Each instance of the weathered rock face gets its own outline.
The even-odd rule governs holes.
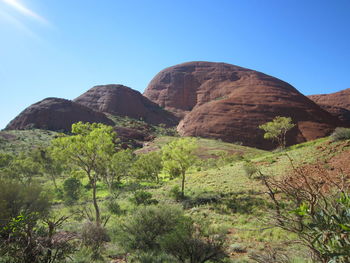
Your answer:
[[[81,121],[83,122],[98,123],[103,123],[109,125],[113,125],[112,121],[106,117],[103,113],[97,112],[89,108],[69,100],[57,98],[47,98],[30,106],[23,111],[13,120],[7,125],[6,130],[17,130],[35,128],[57,131],[70,131],[73,123]]]
[[[245,145],[266,149],[273,149],[276,145],[269,141],[263,139],[263,131],[258,128],[259,125],[272,120],[275,116],[289,116],[297,126],[287,134],[289,145],[326,136],[339,124],[339,120],[321,108],[290,85],[278,79],[259,72],[228,64],[222,63],[198,62],[190,62],[168,68],[157,74],[146,89],[144,95],[161,106],[183,118],[178,127],[179,134],[186,136],[195,136],[216,138],[231,142],[241,142]]]
[[[140,119],[151,124],[165,124],[169,126],[174,126],[178,124],[178,118],[171,113],[163,109],[153,102],[149,100],[137,91],[122,85],[103,85],[99,86],[95,86],[74,100],[74,101],[97,111],[108,113],[113,115],[126,116],[136,119]]]
[[[338,117],[346,126],[350,126],[350,89],[346,89],[335,93],[328,94],[312,95],[308,96],[309,98],[318,104],[324,109],[331,113],[334,116]]]

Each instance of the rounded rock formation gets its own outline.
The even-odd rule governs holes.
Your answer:
[[[72,124],[80,121],[94,123],[94,122],[109,125],[115,124],[102,113],[97,112],[89,108],[69,100],[58,98],[47,98],[30,106],[23,111],[7,125],[6,130],[19,130],[36,128],[57,131],[70,131]]]
[[[184,136],[195,136],[215,138],[230,142],[241,142],[245,145],[266,149],[273,149],[277,145],[263,138],[263,131],[257,127],[262,124],[272,120],[275,116],[282,116],[291,117],[296,126],[288,134],[288,144],[293,144],[326,136],[332,132],[335,127],[339,125],[339,120],[307,98],[286,82],[256,71],[224,63],[200,62],[189,62],[164,69],[154,77],[148,86],[144,94],[149,99],[168,110],[183,118],[178,127],[179,133]]]
[[[158,105],[144,97],[141,93],[123,85],[118,85],[112,84],[110,85],[100,85],[92,88],[74,100],[76,102],[97,111],[112,114],[110,115],[125,116],[140,120],[140,119],[148,123],[157,125],[162,123],[168,126],[174,126],[178,124],[178,118],[171,113],[163,109]]]
[[[329,112],[334,116],[338,117],[346,126],[350,126],[350,89],[346,89],[341,91],[329,94],[309,95],[311,96],[307,96],[316,103],[320,105],[321,107]]]

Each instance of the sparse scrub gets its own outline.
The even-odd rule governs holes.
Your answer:
[[[334,132],[330,135],[332,141],[350,140],[350,128],[337,127]]]

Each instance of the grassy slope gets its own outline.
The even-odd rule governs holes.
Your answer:
[[[204,171],[194,171],[188,175],[186,182],[186,193],[194,200],[199,197],[218,197],[218,202],[195,206],[189,209],[188,213],[200,220],[208,220],[217,225],[228,228],[229,236],[229,242],[233,247],[238,246],[246,248],[247,252],[251,252],[264,249],[266,245],[276,245],[293,240],[293,237],[278,229],[273,228],[269,228],[268,198],[264,192],[264,188],[256,181],[249,179],[245,174],[243,167],[243,161],[237,161],[217,169],[211,169]],[[338,150],[323,151],[326,149],[338,149],[341,143],[330,143],[327,138],[317,140],[297,145],[291,147],[282,152],[268,153],[254,149],[244,148],[247,154],[246,157],[256,164],[263,173],[273,176],[282,176],[291,170],[290,158],[295,165],[302,165],[319,161],[323,162],[342,151]],[[178,185],[180,182],[175,180],[168,183],[159,189],[153,191],[156,198],[165,202],[172,202],[169,196],[169,191],[174,185]],[[211,140],[201,140],[199,142],[201,147],[209,150],[222,147],[226,150],[236,150],[238,146]],[[299,257],[305,257],[303,251],[294,246],[290,246],[289,253],[295,256],[296,262],[307,262],[297,259]],[[238,253],[232,252],[232,257],[237,258],[237,262],[245,262],[247,259],[247,253]],[[160,145],[164,143],[164,138],[160,138],[158,142]],[[343,150],[350,146],[340,148]]]
[[[264,193],[264,188],[257,182],[246,177],[243,168],[243,161],[238,160],[221,167],[204,170],[200,169],[193,169],[188,175],[186,181],[186,194],[189,198],[186,203],[187,213],[200,221],[207,221],[219,228],[227,229],[230,246],[237,248],[230,251],[234,262],[248,262],[247,253],[263,250],[266,245],[277,246],[294,238],[278,229],[270,228],[267,223],[269,218],[267,197]],[[325,138],[293,146],[282,152],[268,152],[256,149],[209,139],[198,139],[199,148],[198,155],[204,159],[210,158],[223,151],[243,156],[256,164],[266,174],[274,176],[282,176],[290,170],[290,157],[297,166],[318,161],[326,163],[328,159],[349,149],[350,141],[338,143],[331,143]],[[53,137],[58,134],[53,132],[37,130],[28,131],[0,131],[0,151],[20,152],[39,145],[46,146]],[[169,196],[170,188],[180,184],[179,180],[172,180],[161,185],[152,187],[148,190],[162,203],[172,203],[176,202]],[[175,137],[163,136],[146,146],[146,151],[157,149]],[[288,246],[289,253],[295,257],[297,262],[308,262],[296,259],[304,256],[304,251],[294,246]],[[119,197],[119,202],[124,209],[133,209],[128,199],[131,194],[127,192]],[[73,217],[69,224],[65,227],[70,230],[77,230],[81,224],[81,219]],[[59,203],[55,206],[59,214],[65,213],[70,214],[73,207],[68,208]],[[102,202],[109,193],[102,183],[99,190],[99,197]],[[85,191],[83,200],[77,207],[89,203],[90,193]],[[109,224],[109,228],[118,223],[119,218],[113,217]],[[204,200],[216,200],[208,203]],[[45,183],[50,185],[50,181]]]
[[[59,134],[52,131],[34,129],[32,130],[18,130],[0,131],[0,152],[16,153],[25,152],[36,147],[44,147],[48,146],[53,138]]]

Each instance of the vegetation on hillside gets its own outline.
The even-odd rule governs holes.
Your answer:
[[[115,133],[111,128],[103,125],[78,123],[73,126],[72,135],[61,135],[49,132],[43,137],[43,131],[12,131],[17,138],[26,133],[36,139],[28,143],[28,137],[23,144],[13,140],[13,147],[7,138],[5,144],[1,140],[0,169],[0,223],[1,229],[0,262],[124,262],[209,262],[348,262],[350,224],[347,212],[349,208],[348,188],[350,141],[345,138],[334,141],[327,138],[292,146],[277,152],[269,152],[210,139],[160,136],[143,148],[135,151],[122,149]]]

